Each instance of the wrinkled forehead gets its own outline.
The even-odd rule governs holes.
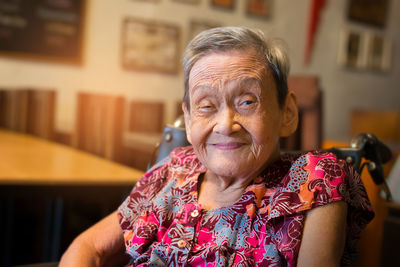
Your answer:
[[[214,52],[204,56],[196,62],[190,72],[189,79],[189,89],[192,89],[202,85],[219,85],[231,82],[232,81],[248,79],[257,80],[261,83],[267,82],[268,78],[269,68],[264,59],[253,51],[242,51],[232,50],[234,51],[220,52]]]

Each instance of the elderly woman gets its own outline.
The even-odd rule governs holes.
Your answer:
[[[301,155],[280,155],[279,139],[294,133],[298,120],[295,94],[287,89],[287,80],[289,65],[287,57],[278,42],[266,42],[261,32],[242,27],[223,27],[201,32],[188,46],[184,55],[185,92],[183,106],[188,140],[193,146],[174,149],[168,158],[145,174],[118,210],[79,236],[62,257],[61,266],[113,265],[127,263],[131,266],[330,266],[348,265],[352,263],[355,246],[361,230],[372,218],[373,214],[360,178],[344,161],[336,159],[334,155],[322,152],[312,152]]]

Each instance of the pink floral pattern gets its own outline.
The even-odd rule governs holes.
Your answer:
[[[126,245],[126,253],[130,255],[131,260],[128,266],[280,266],[295,266],[300,245],[306,211],[323,205],[342,200],[348,203],[347,235],[346,246],[342,259],[342,265],[350,265],[354,259],[356,245],[361,231],[374,215],[359,175],[345,161],[336,159],[333,154],[317,151],[301,155],[284,155],[277,161],[269,166],[247,188],[239,200],[229,207],[211,210],[203,210],[197,199],[198,177],[207,170],[200,162],[194,153],[192,147],[174,149],[168,159],[154,167],[139,181],[129,196],[117,210]]]

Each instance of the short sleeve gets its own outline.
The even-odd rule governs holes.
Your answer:
[[[309,210],[335,202],[340,201],[345,201],[348,205],[346,245],[345,252],[342,258],[342,265],[346,266],[351,265],[355,258],[356,252],[356,248],[361,232],[374,216],[373,211],[364,186],[358,173],[346,161],[336,158],[335,154],[324,152],[314,151],[302,155],[294,161],[288,173],[282,181],[281,186],[277,191],[271,203],[271,212],[270,217],[274,218],[282,216],[296,216]],[[297,230],[302,231],[304,224],[303,221]]]

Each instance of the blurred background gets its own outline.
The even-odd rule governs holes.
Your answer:
[[[4,134],[0,149],[2,167],[0,197],[0,232],[3,236],[1,265],[6,266],[42,261],[57,260],[67,245],[77,233],[115,208],[147,166],[156,143],[160,141],[164,125],[172,123],[181,113],[181,100],[184,90],[181,56],[189,40],[201,30],[219,26],[246,26],[262,30],[267,38],[280,38],[286,42],[291,64],[289,88],[297,92],[300,111],[300,126],[295,135],[282,141],[283,147],[289,150],[347,145],[352,136],[360,132],[372,132],[391,147],[396,157],[400,149],[400,50],[400,1],[388,0],[186,0],[0,0],[0,131]],[[384,229],[392,237],[400,234],[398,223],[384,227],[391,215],[400,213],[397,205],[389,206],[380,196],[379,188],[370,182],[366,174],[362,176],[377,214],[361,240],[358,266],[385,266],[390,256],[383,247],[392,248]],[[26,135],[40,141],[46,140],[67,150],[55,153],[52,146],[42,157],[34,156],[25,158],[30,140],[15,144]],[[107,161],[95,163],[94,158],[82,159],[70,153],[85,151]],[[26,250],[20,255],[21,244],[15,240],[25,240],[28,236],[32,240]],[[13,156],[20,159],[24,157],[13,170],[7,162]],[[45,167],[33,164],[35,158],[46,162]],[[107,170],[100,170],[98,165],[114,164]],[[32,199],[41,199],[32,207],[28,207]],[[28,210],[24,217],[17,213],[21,209]],[[29,235],[19,230],[26,227],[30,229]],[[18,145],[21,155],[13,152]],[[19,170],[29,167],[24,175]],[[385,170],[388,176],[391,169],[389,165]],[[45,157],[53,153],[57,159]],[[72,181],[64,174],[71,173]],[[26,219],[28,212],[33,219]],[[34,172],[46,169],[46,173]],[[61,182],[51,180],[57,177]],[[16,137],[15,133],[25,134]]]

